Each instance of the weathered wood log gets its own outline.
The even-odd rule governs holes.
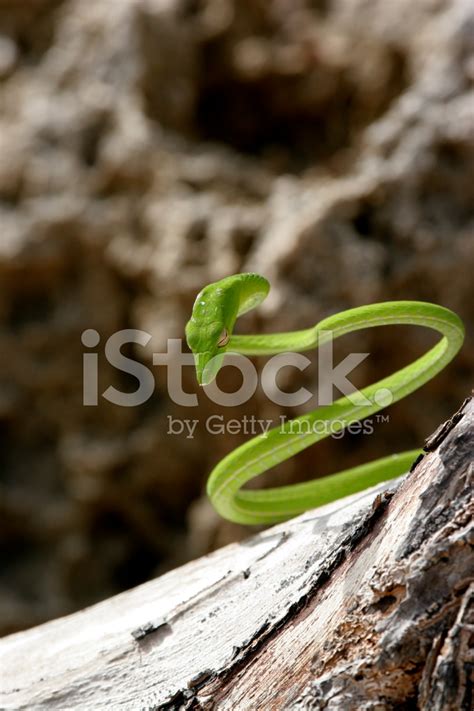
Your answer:
[[[234,544],[139,587],[75,614],[8,637],[0,642],[0,709],[56,710],[219,709],[335,709],[339,710],[420,708],[432,711],[471,709],[473,695],[474,639],[474,544],[472,491],[474,440],[474,400],[467,400],[459,412],[429,439],[425,455],[403,480],[358,494],[279,525],[240,544]]]

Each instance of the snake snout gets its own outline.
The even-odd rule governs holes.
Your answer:
[[[196,372],[198,383],[202,386],[210,384],[216,377],[219,370],[222,364],[223,355],[218,353],[214,353],[210,351],[203,352],[194,354]]]

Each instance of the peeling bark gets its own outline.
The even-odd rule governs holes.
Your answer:
[[[426,453],[407,477],[332,504],[275,527],[240,544],[234,544],[128,592],[70,616],[9,637],[0,642],[1,709],[131,709],[288,709],[373,710],[421,708],[431,711],[469,711],[473,702],[474,646],[474,553],[473,504],[474,400],[470,400],[426,442]]]

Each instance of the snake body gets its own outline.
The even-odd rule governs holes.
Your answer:
[[[464,329],[461,319],[451,310],[431,303],[414,301],[396,301],[372,304],[354,308],[332,315],[310,328],[292,332],[255,335],[232,335],[237,317],[255,307],[267,296],[270,287],[268,281],[258,274],[246,273],[231,276],[206,286],[197,296],[186,330],[187,341],[194,355],[198,382],[203,386],[215,379],[226,352],[248,355],[271,355],[294,351],[305,351],[322,345],[330,336],[334,339],[354,331],[375,326],[406,324],[431,328],[441,334],[441,339],[427,352],[409,365],[361,390],[359,401],[343,397],[326,406],[322,406],[253,438],[224,457],[211,472],[207,484],[207,491],[213,505],[223,517],[238,523],[253,524],[277,522],[390,479],[407,471],[420,450],[411,450],[386,457],[305,483],[259,490],[242,490],[243,484],[331,434],[378,412],[383,406],[376,400],[380,390],[389,389],[392,404],[413,392],[440,372],[458,352],[464,339]]]

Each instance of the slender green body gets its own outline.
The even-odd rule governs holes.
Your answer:
[[[390,391],[392,403],[401,399],[427,382],[445,367],[460,349],[464,336],[463,324],[457,315],[444,307],[425,302],[401,301],[372,304],[348,310],[329,317],[312,327],[301,331],[260,335],[231,336],[237,317],[260,303],[270,290],[267,280],[256,274],[237,274],[207,286],[198,294],[186,332],[188,343],[195,357],[198,382],[205,385],[216,376],[226,352],[254,355],[269,355],[292,351],[305,351],[319,346],[328,340],[360,329],[385,325],[407,324],[432,328],[443,336],[433,348],[409,365],[360,391],[358,401],[344,397],[327,406],[320,407],[252,439],[232,452],[219,462],[209,476],[207,490],[213,505],[223,517],[236,522],[250,524],[268,523],[284,520],[304,511],[366,488],[406,472],[419,452],[414,450],[394,455],[306,483],[262,490],[241,490],[246,482],[338,430],[378,412],[383,406],[376,399],[377,392],[385,388]]]

